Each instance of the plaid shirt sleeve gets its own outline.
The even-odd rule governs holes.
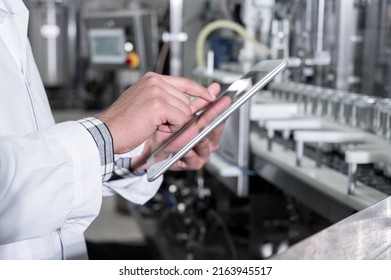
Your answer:
[[[120,158],[115,161],[114,157],[113,142],[111,134],[109,130],[105,124],[99,120],[90,116],[89,118],[85,118],[77,121],[87,129],[93,138],[98,148],[100,156],[101,167],[102,173],[102,181],[105,182],[111,179],[117,179],[129,177],[141,176],[146,174],[146,170],[136,171],[130,170],[131,162],[131,158]]]
[[[86,128],[93,138],[98,148],[100,156],[101,167],[102,175],[102,182],[108,181],[112,177],[114,170],[114,157],[113,142],[111,134],[109,130],[105,124],[99,120],[92,117],[82,119],[77,121]]]
[[[120,158],[116,161],[115,162],[115,167],[114,171],[116,175],[123,178],[130,177],[141,176],[145,174],[146,174],[146,170],[138,170],[140,171],[132,170],[130,169],[131,163],[131,158]]]

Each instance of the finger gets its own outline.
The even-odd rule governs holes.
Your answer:
[[[205,160],[200,158],[196,151],[194,149],[190,151],[180,160],[175,163],[170,170],[197,170],[201,168],[205,163],[206,162]]]
[[[164,81],[178,89],[183,92],[195,97],[198,97],[205,100],[210,102],[214,100],[215,99],[215,95],[209,93],[209,91],[204,87],[189,79],[181,77],[170,76],[162,75],[161,77]]]
[[[190,100],[189,98],[184,92],[172,85],[162,78],[164,76],[153,73],[147,73],[144,77],[144,79],[148,80],[147,87],[145,90],[151,93],[153,92],[158,93],[156,94],[160,96],[162,93],[163,90],[165,95],[162,96],[168,97],[172,96],[181,100],[181,101],[189,106],[190,104]]]
[[[209,93],[215,96],[216,96],[220,93],[221,89],[221,86],[217,83],[212,83],[212,84],[208,86],[207,91],[208,89]]]
[[[219,142],[223,133],[223,128],[224,130],[225,123],[224,123],[222,124],[221,124],[212,131],[208,136],[209,144],[209,148],[210,152],[213,152],[218,150],[219,148]]]
[[[193,114],[203,109],[208,105],[211,103],[209,102],[199,98],[192,101],[190,106]],[[212,83],[207,89],[211,95],[212,95],[217,97],[221,90],[221,88],[219,84],[217,83]]]
[[[178,94],[173,94],[172,89],[165,90],[163,89],[159,89],[159,93],[157,97],[157,98],[162,99],[168,104],[172,106],[173,107],[180,109],[185,114],[188,116],[192,116],[192,111],[189,105],[190,104],[189,100],[185,95],[184,97],[183,93],[178,92]]]
[[[199,127],[204,127],[227,108],[232,102],[231,98],[227,96],[224,96],[217,101],[209,108],[204,112],[198,120],[197,123]]]
[[[157,129],[164,132],[175,132],[181,128],[188,119],[189,115],[189,114],[185,113],[182,109],[176,106],[172,106],[171,104],[167,103],[162,105],[158,108],[161,109],[160,118],[160,123],[157,124]]]
[[[193,149],[198,158],[205,163],[206,162],[209,160],[210,152],[210,146],[209,139],[207,138],[205,138],[197,144]]]

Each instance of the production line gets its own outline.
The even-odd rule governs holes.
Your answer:
[[[33,54],[56,122],[75,120],[102,112],[148,72],[185,77],[205,86],[218,82],[223,92],[231,90],[234,82],[252,80],[243,78],[258,63],[264,61],[285,61],[284,68],[226,120],[217,151],[210,154],[210,159],[201,170],[193,171],[168,171],[158,179],[163,181],[155,195],[144,203],[129,202],[127,196],[115,195],[110,220],[103,220],[105,208],[86,232],[88,254],[91,259],[134,258],[143,251],[142,258],[159,259],[391,259],[389,230],[391,183],[391,26],[391,1],[321,0],[162,0],[158,1],[124,0],[109,1],[53,0],[23,0],[30,13],[28,34]],[[142,236],[134,247],[129,240],[106,238],[119,235],[128,236],[132,229],[110,225],[117,219],[122,226],[133,220]],[[234,93],[235,98],[250,88],[245,86]],[[3,19],[0,5],[0,28]],[[145,171],[133,174],[144,177]],[[112,181],[121,179],[116,173]]]

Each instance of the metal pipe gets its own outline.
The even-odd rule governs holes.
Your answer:
[[[304,146],[304,142],[300,141],[296,141],[296,165],[297,167],[301,167],[302,163],[303,155]]]
[[[170,0],[170,33],[171,37],[170,62],[170,75],[178,76],[182,76],[182,42],[176,36],[182,32],[183,22],[183,0]]]
[[[318,142],[317,146],[316,147],[316,167],[319,168],[322,166],[322,143]]]
[[[352,44],[351,40],[354,34],[355,26],[355,18],[354,14],[355,8],[355,0],[346,0],[342,1],[337,1],[338,5],[338,34],[337,42],[336,75],[336,88],[340,90],[349,90],[349,85],[347,82],[352,74],[352,60],[351,62],[352,54]],[[351,19],[348,21],[345,19]]]
[[[357,164],[351,163],[348,166],[348,191],[347,191],[349,195],[353,195],[355,193],[356,185],[356,178],[357,168]]]
[[[312,0],[308,0],[306,1],[305,14],[305,32],[306,36],[305,47],[307,53],[310,53],[311,49],[311,36],[310,36],[312,29],[312,19],[313,5]]]
[[[47,66],[48,72],[47,70],[48,80],[51,83],[56,83],[54,82],[58,80],[58,73],[57,68],[58,70],[57,59],[57,36],[47,36],[47,49],[48,53]],[[57,27],[56,22],[56,4],[54,1],[50,0],[48,1],[47,2],[47,26],[49,26],[52,28]]]
[[[319,0],[318,5],[318,20],[317,37],[316,52],[317,54],[321,54],[323,51],[323,46],[324,28],[325,8],[325,1],[323,0]]]

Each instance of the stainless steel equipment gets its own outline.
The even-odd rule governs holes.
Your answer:
[[[75,98],[78,92],[79,79],[81,75],[80,58],[80,18],[81,6],[80,1],[76,0],[72,1],[38,0],[25,0],[26,5],[30,11],[28,35],[34,56],[45,87],[52,106],[61,107],[70,107],[75,105]]]
[[[391,150],[391,110],[390,103],[386,98],[391,96],[390,76],[391,68],[389,56],[390,42],[388,38],[391,30],[389,16],[390,1],[381,0],[370,1],[342,0],[305,0],[287,1],[278,0],[274,1],[232,1],[243,9],[238,22],[244,22],[249,34],[271,49],[270,56],[289,58],[290,69],[266,90],[261,92],[248,109],[227,122],[221,144],[220,155],[212,155],[212,160],[206,167],[214,179],[233,192],[239,199],[246,198],[258,205],[265,206],[272,195],[263,193],[263,186],[270,184],[280,191],[282,197],[293,200],[332,223],[338,222],[383,200],[391,194],[391,158],[387,151]],[[237,40],[239,48],[245,45],[237,57],[214,71],[205,71],[200,75],[212,80],[225,81],[234,73],[257,56],[248,41]],[[254,207],[250,232],[250,247],[260,255],[268,238],[272,240],[273,234],[264,235],[271,223],[284,223],[280,220],[266,221],[259,217],[274,211],[272,202],[270,208]],[[273,5],[271,18],[265,17],[260,7],[264,3]],[[377,256],[375,250],[371,256],[369,247],[364,257]],[[330,234],[325,240],[323,235],[319,240],[330,242]],[[267,198],[256,201],[259,193]],[[214,19],[204,17],[205,25]],[[387,234],[380,234],[378,238],[387,238]],[[373,228],[380,229],[375,224],[369,223]],[[253,178],[244,172],[252,172]],[[334,234],[333,227],[328,232]],[[339,252],[334,256],[340,258]],[[338,234],[346,234],[339,230]]]
[[[122,10],[107,10],[93,11],[89,10],[84,12],[83,17],[84,35],[87,61],[86,70],[86,106],[93,108],[103,108],[109,105],[127,88],[136,82],[148,71],[153,71],[156,65],[159,41],[158,34],[158,24],[155,10],[140,7],[132,8],[127,7]]]
[[[382,97],[387,97],[391,95],[389,83],[390,67],[388,50],[391,45],[388,39],[390,31],[390,16],[387,12],[391,3],[385,0],[365,1],[348,0],[344,1],[336,0],[327,1],[321,0],[298,0],[288,4],[294,7],[287,15],[280,12],[281,8],[276,12],[290,21],[290,56],[301,59],[301,64],[292,73],[295,81],[308,82],[317,85]]]
[[[33,4],[29,3],[28,5],[30,13],[29,33],[29,37],[36,62],[45,86],[50,87],[61,87],[66,86],[71,75],[69,71],[72,66],[68,63],[69,59],[69,36],[68,32],[69,18],[69,7],[63,3],[59,3],[49,0],[47,1],[39,1]]]
[[[91,12],[84,14],[83,21],[87,29],[88,37],[89,55],[91,63],[95,67],[106,69],[122,69],[126,68],[138,71],[144,73],[149,70],[153,70],[155,66],[157,57],[158,47],[157,19],[154,11],[146,9],[134,9],[136,10]]]
[[[249,177],[244,185],[238,184],[242,166],[250,169],[267,182],[329,221],[334,223],[381,201],[391,194],[391,160],[388,152],[391,148],[390,136],[391,132],[390,105],[386,98],[391,96],[390,78],[391,68],[389,56],[390,42],[388,38],[391,31],[389,16],[390,1],[381,0],[369,1],[343,0],[312,0],[280,1],[273,2],[272,28],[266,36],[262,26],[262,13],[256,10],[262,1],[243,1],[242,9],[252,7],[252,11],[241,15],[252,15],[241,18],[246,24],[250,24],[249,33],[260,38],[271,37],[261,42],[272,49],[271,56],[289,58],[290,68],[278,82],[270,85],[268,91],[261,92],[249,109],[249,113],[227,123],[220,151],[234,161],[227,164],[227,159],[219,161],[213,157],[207,168],[214,176],[238,196],[252,199],[257,186],[251,185]],[[220,70],[241,69],[246,57],[238,55],[237,66],[226,67],[204,75],[211,79]],[[237,157],[243,150],[246,155],[239,166]],[[250,26],[257,21],[260,26]],[[247,53],[253,55],[253,49]]]
[[[280,100],[281,96],[297,96],[301,91],[310,106],[311,110],[298,111],[293,115],[289,115],[278,120],[273,116],[265,115],[257,118],[259,128],[252,131],[251,149],[257,157],[255,170],[290,193],[294,190],[288,188],[291,182],[283,182],[264,171],[266,163],[273,165],[275,169],[283,170],[298,181],[316,189],[321,186],[319,190],[332,200],[338,200],[340,205],[344,205],[356,211],[363,209],[384,198],[391,193],[391,186],[388,178],[373,173],[374,164],[383,165],[383,172],[387,177],[388,171],[385,167],[390,163],[391,158],[385,151],[391,150],[391,143],[387,137],[391,128],[387,113],[381,116],[380,112],[384,111],[389,112],[388,106],[378,104],[388,104],[387,100],[380,99],[307,85],[298,85],[291,82],[284,84],[273,83],[270,88],[274,93],[272,100],[268,97],[266,101],[258,100],[258,105],[254,105],[252,110],[260,110],[275,103],[274,110],[278,110],[278,105],[282,102],[292,102],[285,98]],[[327,208],[320,210],[321,214],[331,219],[329,210],[333,208],[330,203]],[[316,110],[313,104],[330,106],[330,110]],[[294,193],[308,202],[304,195]],[[358,171],[359,166],[365,166],[365,170]],[[379,123],[381,123],[380,133],[376,134],[375,131],[379,131]],[[277,131],[281,133],[280,139],[276,136]],[[299,109],[301,104],[293,102]],[[282,116],[285,107],[280,108]],[[341,106],[336,107],[336,99]],[[315,103],[318,98],[321,103]],[[325,144],[330,146],[325,150]],[[321,153],[327,151],[326,155]]]
[[[390,204],[391,198],[386,198],[380,202],[349,217],[346,219],[324,230],[293,246],[286,251],[271,258],[274,259],[300,259],[304,260],[306,259],[317,260],[321,259],[326,260],[387,260],[391,259],[391,251],[389,223]]]

